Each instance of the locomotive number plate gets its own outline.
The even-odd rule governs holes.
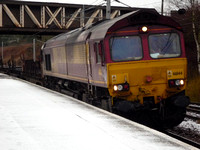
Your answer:
[[[167,70],[167,79],[183,79],[184,77],[184,73],[183,69],[173,69],[171,70]]]

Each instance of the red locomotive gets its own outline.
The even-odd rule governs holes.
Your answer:
[[[185,96],[185,92],[187,77],[187,62],[185,54],[184,39],[180,25],[169,17],[160,15],[153,9],[151,10],[139,10],[128,13],[112,20],[108,20],[102,21],[87,27],[77,29],[70,32],[59,35],[49,40],[44,44],[42,49],[43,57],[43,76],[47,87],[58,89],[84,101],[92,103],[105,109],[120,114],[127,114],[134,118],[143,118],[138,121],[144,120],[144,115],[151,115],[151,119],[163,124],[158,124],[161,126],[171,127],[178,124],[184,119],[186,107],[189,103],[189,98]]]

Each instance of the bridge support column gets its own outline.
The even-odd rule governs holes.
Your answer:
[[[43,28],[47,28],[46,27],[45,21],[46,23],[45,18],[45,6],[41,6],[41,24]]]
[[[65,7],[62,7],[61,14],[61,25],[63,29],[65,26],[65,22],[66,18],[65,13]]]
[[[101,9],[99,13],[99,18],[98,16],[99,19],[100,20],[98,21],[103,20],[103,10]]]
[[[24,27],[24,5],[20,5],[20,21],[21,27]]]
[[[2,4],[0,4],[0,27],[4,26],[3,25],[2,10]]]
[[[84,4],[81,12],[80,15],[80,27],[84,27],[85,25],[85,7]]]

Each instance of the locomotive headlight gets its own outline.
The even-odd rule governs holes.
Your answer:
[[[180,85],[184,85],[184,80],[180,80]]]
[[[145,26],[143,26],[142,29],[143,32],[147,32],[148,30],[149,29]]]
[[[118,90],[118,86],[116,85],[115,84],[113,88],[115,92],[116,91]]]
[[[183,86],[184,84],[184,80],[180,79],[182,80],[176,80],[175,82],[176,86]]]
[[[122,85],[118,85],[117,87],[119,91],[122,91],[123,90],[123,86]]]
[[[176,86],[179,86],[180,84],[180,80],[176,80],[175,83]]]

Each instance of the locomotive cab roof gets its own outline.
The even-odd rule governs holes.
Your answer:
[[[62,41],[66,44],[70,44],[77,43],[85,42],[88,38],[91,40],[95,40],[102,39],[106,36],[107,32],[112,32],[117,30],[121,28],[133,25],[152,24],[165,25],[170,26],[179,30],[181,30],[181,28],[179,24],[169,17],[163,16],[158,13],[155,9],[138,9],[140,10],[133,11],[131,12],[118,17],[111,20],[104,20],[98,23],[92,24],[92,25],[81,28],[76,29],[66,33],[63,33],[47,41],[46,45],[47,47],[52,45],[57,41]]]

